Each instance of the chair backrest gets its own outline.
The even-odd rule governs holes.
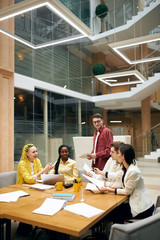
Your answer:
[[[140,220],[136,222],[128,224],[113,224],[111,228],[111,232],[109,238],[109,240],[136,240],[159,240],[160,238],[160,213],[159,213],[152,215],[152,216],[142,220]]]
[[[159,213],[160,211],[160,196],[157,196],[156,204],[155,207],[154,214]]]
[[[156,204],[156,208],[159,207],[160,207],[160,196],[157,196]]]
[[[16,184],[17,176],[17,171],[12,171],[8,172],[0,173],[0,188]]]

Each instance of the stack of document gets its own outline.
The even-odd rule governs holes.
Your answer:
[[[51,216],[53,215],[62,209],[67,205],[67,201],[65,200],[59,200],[50,198],[46,198],[46,199],[41,206],[33,211],[33,213],[42,214]]]
[[[73,213],[75,213],[79,215],[81,215],[85,217],[89,218],[104,212],[104,210],[99,209],[84,203],[75,203],[77,204],[73,204],[65,207],[64,209]]]
[[[54,193],[52,196],[53,199],[61,199],[69,201],[73,201],[75,197],[75,194],[60,193],[59,193]]]
[[[8,193],[0,194],[0,202],[15,202],[17,201],[19,197],[28,196],[29,196],[29,194],[23,191],[19,190],[19,191],[10,192]]]

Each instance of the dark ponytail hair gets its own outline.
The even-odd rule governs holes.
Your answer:
[[[59,156],[57,161],[55,165],[55,174],[58,174],[58,170],[60,162],[61,157],[60,154],[62,148],[65,147],[68,149],[69,152],[69,147],[66,145],[61,145],[58,150]]]
[[[120,146],[120,151],[122,155],[124,155],[125,160],[128,165],[135,164],[135,154],[134,150],[132,146],[128,144],[122,144],[124,145]]]

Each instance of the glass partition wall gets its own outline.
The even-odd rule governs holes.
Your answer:
[[[48,47],[40,49],[35,50],[28,47],[18,42],[15,42],[15,72],[30,77],[49,83],[88,95],[94,95],[94,81],[92,77],[92,66],[88,59],[91,58],[91,53],[86,51],[86,55],[84,58],[84,50],[82,53],[82,43],[75,43],[63,45],[52,47]]]
[[[86,102],[78,99],[51,92],[47,92],[40,89],[35,89],[35,91],[31,92],[20,89],[15,89],[15,162],[19,161],[23,146],[28,143],[34,143],[38,149],[39,157],[42,162],[43,166],[48,162],[55,162],[58,157],[58,147],[62,144],[68,144],[71,148],[71,159],[74,155],[73,136],[90,136],[94,132],[89,120],[96,109],[93,103]],[[88,45],[89,40],[84,39],[65,43],[55,46],[46,47],[35,50],[19,42],[15,41],[15,72],[28,77],[85,94],[93,96],[96,91],[94,87],[94,80],[92,77],[92,53],[85,48],[86,43]],[[31,42],[46,42],[53,39],[58,35],[53,35],[53,32],[60,35],[69,34],[71,30],[63,25],[61,20],[54,19],[54,14],[49,12],[47,9],[43,8],[38,10],[34,10],[28,13],[19,15],[15,18],[15,34]],[[78,17],[89,26],[90,16],[89,7],[90,1],[86,0],[72,0],[68,1],[62,0],[61,2],[65,5]],[[21,0],[16,0],[15,3],[23,2]],[[102,109],[97,111],[102,113]]]
[[[38,148],[39,157],[42,162],[43,166],[48,162],[55,162],[58,157],[58,147],[62,144],[66,144],[70,147],[71,151],[71,155],[70,157],[74,159],[74,155],[73,136],[89,136],[93,134],[93,128],[90,119],[91,115],[96,111],[103,111],[96,108],[93,103],[82,101],[78,99],[58,94],[37,89],[33,92],[31,92],[16,88],[15,91],[15,148],[15,164],[20,160],[22,149],[25,144],[32,143]]]
[[[35,89],[34,93],[19,89],[15,89],[15,161],[19,161],[23,145],[29,142],[33,142],[38,147],[39,153],[39,157],[44,165],[48,161],[54,162],[58,156],[57,151],[59,146],[63,143],[67,144],[72,148],[71,155],[74,158],[73,136],[89,136],[93,135],[93,129],[90,123],[90,116],[95,112],[101,112],[103,115],[103,109],[97,109],[93,103],[86,102],[72,97],[65,96],[60,93],[46,92],[40,89]],[[104,89],[103,94],[114,93],[114,88],[108,87],[103,83],[99,84],[93,76],[92,71],[93,60],[98,49],[101,44],[97,46],[86,38],[80,40],[35,50],[19,42],[15,41],[15,72],[28,77],[68,89],[80,93],[92,96],[97,95],[100,89]],[[62,28],[65,34],[71,31],[65,27],[63,29],[60,20],[54,26],[54,17],[46,11],[34,11],[28,15],[21,14],[15,18],[15,33],[32,41],[45,42],[47,39],[52,40],[54,34],[51,33],[54,27],[58,33],[63,35]],[[107,110],[107,126],[112,130],[114,135],[122,135],[131,134],[132,142],[141,156],[142,152],[142,146],[139,142],[144,142],[142,136],[137,138],[134,142],[135,137],[141,134],[141,124],[140,112],[134,112],[131,110],[113,111]],[[117,0],[106,0],[105,2],[109,9],[107,16],[104,18],[105,26],[105,30],[107,31],[120,26],[124,24],[141,10],[144,10],[136,3],[145,2],[144,7],[150,5],[151,0],[145,1],[140,1],[134,0],[130,1],[126,0],[121,1]],[[99,20],[95,34],[99,34],[101,27],[100,19],[95,14],[95,6],[101,1],[75,0],[60,0],[66,6],[78,17],[95,31],[95,22]],[[138,64],[132,67],[139,70],[144,69],[146,77],[150,76],[159,71],[159,62],[153,62],[142,65]],[[115,63],[110,61],[112,60],[109,49],[107,53],[108,58],[106,64],[113,65],[114,69],[106,68],[110,71],[119,71],[118,66],[115,69]],[[118,125],[110,124],[110,120],[115,120],[116,116],[124,121]],[[147,34],[159,33],[159,27],[157,27]],[[156,125],[158,121],[153,121],[152,126]],[[23,0],[16,0],[15,3],[21,2]],[[126,66],[125,70],[131,69]],[[97,62],[99,61],[97,56]]]
[[[102,13],[101,15],[98,15],[92,14],[92,21],[91,21],[94,34],[98,34],[102,32],[112,30],[116,28],[126,24],[128,21],[133,19],[133,16],[137,16],[139,12],[143,11],[145,7],[147,7],[155,0],[120,0],[122,1],[116,0],[104,0],[105,4],[108,8],[108,10],[107,12],[103,12],[104,17],[102,18],[101,17]],[[91,5],[93,4],[94,7],[96,7],[96,1],[90,1]],[[103,19],[103,30],[102,30],[100,22],[102,21],[100,20]],[[98,1],[97,4],[98,6]]]

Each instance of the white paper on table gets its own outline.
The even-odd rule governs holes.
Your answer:
[[[26,187],[34,188],[40,190],[47,190],[55,187],[54,186],[54,185],[41,184],[35,183],[37,184],[31,184],[33,185],[27,184],[23,184],[23,186],[28,186]]]
[[[41,183],[43,183],[42,179],[37,179],[36,182]]]
[[[5,194],[0,194],[0,202],[10,202],[11,200],[11,194],[9,193],[3,193]]]
[[[28,196],[29,194],[21,190],[19,190],[17,191],[12,192],[1,194],[0,195],[0,202],[15,202],[17,201],[19,197]]]
[[[104,187],[104,181],[103,180],[99,180],[88,176],[84,174],[81,174],[91,182],[94,183],[97,187],[102,188],[100,187]]]
[[[81,215],[85,217],[89,218],[104,212],[104,210],[99,209],[89,205],[85,203],[75,203],[77,204],[70,205],[65,207],[64,209],[68,211],[72,212],[76,214]]]
[[[46,198],[42,205],[38,208],[33,211],[32,212],[34,213],[48,215],[52,216],[53,215],[59,211],[67,205],[67,201],[65,200],[54,199],[50,198]]]
[[[80,156],[78,157],[81,158],[87,158],[87,155],[90,153],[85,153]]]
[[[91,183],[87,183],[86,188],[84,189],[89,190],[95,193],[101,193],[98,189],[95,184]]]

